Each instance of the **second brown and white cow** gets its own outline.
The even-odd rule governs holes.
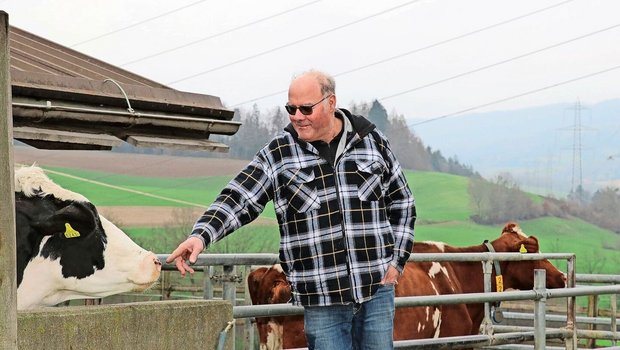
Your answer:
[[[256,318],[256,323],[259,335],[260,350],[275,349],[285,349],[305,347],[306,345],[303,316],[291,315],[293,316],[277,316]],[[291,289],[280,265],[277,264],[271,267],[261,267],[256,269],[249,273],[247,281],[252,302],[255,305],[288,303],[291,299]]]
[[[17,270],[17,309],[27,309],[43,306],[51,306],[69,299],[100,298],[114,294],[132,291],[144,291],[153,285],[160,276],[161,264],[156,255],[138,246],[121,230],[98,213],[94,205],[83,196],[60,187],[49,179],[40,167],[23,167],[15,171],[16,244]]]
[[[395,313],[394,328],[394,340],[430,338],[478,334],[484,311],[484,304],[455,304],[421,307],[398,308]],[[396,297],[472,293],[484,291],[482,262],[409,262],[395,289]],[[268,349],[297,348],[306,346],[303,328],[303,316],[288,316],[282,317],[257,318],[261,350]],[[504,289],[533,289],[533,269],[545,269],[547,277],[547,288],[563,288],[566,284],[565,274],[556,268],[547,260],[540,261],[504,261],[500,263]],[[279,265],[257,269],[248,275],[248,284],[253,304],[264,304],[287,303],[291,298],[291,290]],[[525,235],[516,223],[508,223],[503,229],[501,235],[490,243],[496,252],[519,252],[522,245],[528,252],[535,253],[540,252],[537,237]],[[441,242],[415,242],[414,253],[447,253],[488,252],[489,248],[484,244],[467,247],[453,247]],[[495,271],[491,280],[495,281]],[[493,291],[497,290],[494,281]]]
[[[431,338],[478,334],[484,315],[484,304],[459,304],[404,308],[399,308],[395,315],[394,340]],[[484,278],[481,262],[419,262],[408,263],[395,291],[397,297],[407,296],[438,295],[484,292]],[[566,275],[546,260],[531,260],[529,261],[500,261],[500,267],[503,278],[503,289],[528,290],[533,288],[534,269],[544,269],[546,273],[546,288],[562,288],[566,286]],[[524,248],[528,253],[539,253],[539,244],[536,237],[525,235],[516,223],[509,223],[503,229],[500,237],[491,242],[494,252],[518,252]],[[468,247],[454,247],[438,242],[421,242],[414,245],[414,253],[478,253],[490,251],[486,243]],[[492,291],[497,291],[495,271],[493,271],[492,282]]]

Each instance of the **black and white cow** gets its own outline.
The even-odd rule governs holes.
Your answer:
[[[99,298],[123,292],[146,290],[158,280],[161,270],[161,264],[156,255],[143,249],[135,243],[121,230],[98,213],[94,205],[81,195],[62,188],[50,180],[40,167],[22,167],[15,171],[16,241],[17,259],[17,309],[28,309],[40,306],[51,306],[70,299]]]

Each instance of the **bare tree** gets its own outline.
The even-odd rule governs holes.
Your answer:
[[[532,219],[542,215],[542,208],[535,206],[531,199],[523,192],[520,189],[517,183],[507,174],[503,174],[496,177],[493,182],[487,181],[480,177],[475,177],[471,178],[468,188],[470,196],[470,204],[474,209],[475,213],[471,218],[476,222],[484,224],[500,224],[507,221],[514,220]]]

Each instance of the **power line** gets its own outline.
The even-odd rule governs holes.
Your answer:
[[[191,42],[167,49],[145,56],[141,57],[125,63],[119,65],[124,66],[129,65],[148,59],[168,53],[184,48],[194,45],[198,43],[236,31],[277,17],[300,9],[317,3],[323,0],[315,0],[290,9],[285,10],[256,20],[236,27],[204,37]]]
[[[306,37],[298,40],[293,41],[283,45],[260,52],[256,54],[239,59],[238,60],[221,65],[208,70],[193,74],[167,83],[167,85],[173,85],[180,82],[225,68],[239,63],[265,55],[302,42],[322,36],[327,34],[350,26],[393,11],[420,1],[422,0],[413,0],[379,12],[345,24],[337,26],[332,28]]]
[[[450,77],[442,79],[399,92],[385,97],[379,98],[380,101],[386,100],[392,98],[435,85],[481,71],[497,66],[513,61],[538,53],[570,43],[582,39],[613,29],[620,27],[620,23],[614,25],[567,40],[539,49],[528,52],[511,58],[500,61],[484,66],[462,73],[454,75]]]
[[[525,18],[568,3],[575,0],[568,0],[537,10],[503,21],[484,27],[447,39],[416,49],[378,61],[362,66],[358,67],[339,73],[341,75],[347,74],[374,66],[383,63],[399,58],[432,48],[457,40],[503,25]]]
[[[70,46],[72,48],[101,38],[123,31],[140,25],[148,22],[168,15],[185,9],[206,1],[207,0],[202,0],[168,11],[156,16],[148,18],[130,25],[108,32],[97,36],[74,44]]]
[[[545,11],[575,1],[573,0],[567,0],[530,12],[502,21],[459,35],[422,47],[418,48],[396,55],[361,66],[356,67],[333,75],[335,77],[344,75],[369,68],[373,66],[381,64],[419,52],[423,51],[467,37],[490,29],[516,21]],[[279,91],[241,102],[231,106],[232,107],[236,107],[248,103],[253,102],[287,92],[287,90],[285,89]]]
[[[460,114],[496,104],[507,101],[517,98],[532,94],[563,85],[591,77],[609,72],[620,68],[620,64],[612,67],[599,71],[550,85],[540,88],[515,95],[472,107],[448,114],[414,123],[407,124],[412,127],[436,121],[441,119],[445,119]]]

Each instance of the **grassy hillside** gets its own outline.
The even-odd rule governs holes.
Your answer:
[[[216,197],[219,191],[228,181],[228,177],[158,178],[136,177],[63,168],[49,168],[81,179],[71,178],[56,174],[50,174],[51,178],[62,186],[83,194],[97,205],[115,206],[180,206],[187,205],[173,200],[207,205]],[[479,244],[486,239],[492,240],[499,235],[503,225],[485,226],[476,224],[468,219],[471,214],[467,190],[468,178],[440,173],[406,171],[406,176],[415,195],[418,212],[418,223],[416,227],[416,240],[444,241],[451,245],[462,246]],[[620,236],[579,220],[571,220],[555,218],[541,218],[534,220],[518,222],[525,232],[538,237],[542,252],[574,252],[577,256],[577,271],[584,273],[620,273],[620,254],[616,251],[620,244]],[[266,251],[277,252],[278,242],[278,227],[274,220],[262,220],[235,233],[213,247],[211,251],[246,252]],[[161,227],[127,228],[128,233],[143,245],[158,252],[170,252],[186,234],[187,227],[173,236]],[[274,219],[273,207],[269,206],[261,216],[268,219]],[[149,197],[145,194],[156,195],[162,198]],[[84,182],[85,178],[96,182]],[[564,269],[562,262],[557,264]]]

